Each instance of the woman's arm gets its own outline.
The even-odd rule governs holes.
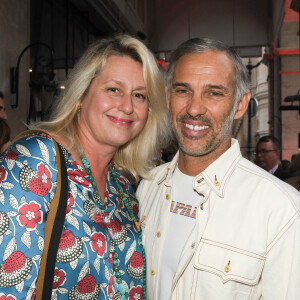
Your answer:
[[[35,289],[35,283],[37,276],[44,244],[44,227],[50,203],[54,196],[56,185],[57,174],[55,146],[50,137],[44,134],[32,134],[22,138],[11,145],[3,155],[0,162],[0,273],[0,295],[6,295],[10,294],[16,296],[18,299],[30,297]]]

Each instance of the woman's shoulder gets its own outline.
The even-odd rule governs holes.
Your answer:
[[[51,164],[54,162],[54,157],[56,156],[56,152],[55,143],[51,136],[48,133],[40,131],[26,131],[13,140],[13,141],[7,149],[3,154],[4,158],[18,157],[19,158],[40,158],[46,162],[46,163]]]
[[[56,151],[55,144],[50,135],[42,132],[26,132],[25,134],[17,138],[13,142],[1,156],[0,161],[0,168],[3,174],[5,173],[6,181],[9,181],[11,186],[19,187],[25,191],[30,191],[36,194],[45,196],[50,190],[50,198],[55,189],[55,183],[57,176]]]

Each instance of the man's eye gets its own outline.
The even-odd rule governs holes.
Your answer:
[[[176,88],[175,93],[177,96],[181,96],[181,97],[190,95],[191,93],[189,90],[185,89],[177,89]]]
[[[214,96],[223,96],[223,93],[214,91],[213,91],[209,93],[211,94],[209,95]]]
[[[177,92],[175,93],[177,93],[181,94],[188,93],[188,90],[184,89],[179,89],[175,91]]]

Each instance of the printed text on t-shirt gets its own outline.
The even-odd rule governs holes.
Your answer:
[[[193,218],[195,219],[196,217],[196,213],[197,207],[193,207],[189,205],[183,204],[185,203],[176,202],[172,201],[170,209],[170,212],[177,214],[178,214]]]

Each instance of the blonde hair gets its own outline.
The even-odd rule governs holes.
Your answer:
[[[143,75],[146,86],[149,109],[148,118],[143,130],[132,140],[120,147],[114,156],[114,160],[119,167],[127,169],[136,178],[139,176],[145,177],[160,146],[169,139],[170,133],[170,128],[166,111],[165,99],[164,84],[161,72],[158,67],[154,56],[144,44],[135,38],[128,35],[120,35],[113,37],[99,40],[88,47],[71,72],[66,84],[66,88],[63,93],[59,98],[56,107],[53,111],[49,121],[36,123],[30,126],[32,128],[45,130],[52,134],[60,134],[67,138],[69,143],[70,147],[76,147],[80,155],[84,153],[78,130],[79,122],[79,118],[78,111],[81,103],[84,99],[94,78],[99,75],[106,64],[108,58],[113,55],[122,56],[127,56],[141,63],[143,67]]]

